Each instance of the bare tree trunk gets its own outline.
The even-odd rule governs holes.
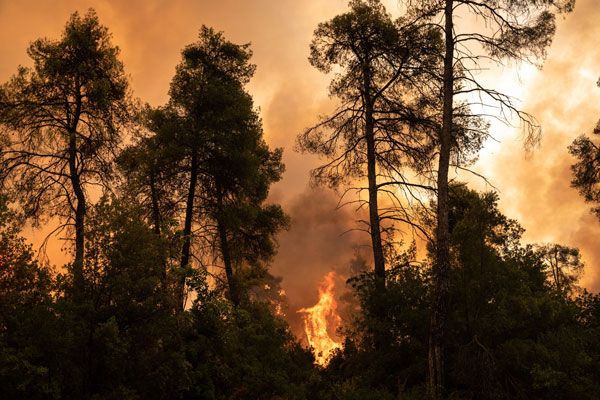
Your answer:
[[[365,136],[367,147],[367,170],[368,184],[369,206],[370,232],[373,251],[374,267],[377,288],[379,293],[385,292],[385,262],[381,238],[381,233],[380,220],[378,206],[378,194],[376,164],[376,151],[375,146],[373,106],[370,94],[370,86],[371,74],[370,69],[367,65],[364,69],[364,79],[363,92],[365,111]]]
[[[152,208],[152,218],[153,228],[155,235],[159,238],[161,238],[161,214],[159,202],[159,198],[158,191],[156,187],[156,172],[153,167],[150,172],[150,183],[149,181],[150,188]],[[166,249],[161,246],[161,272],[162,282],[165,288],[168,286],[167,277],[167,270]]]
[[[82,187],[79,174],[77,162],[77,153],[76,130],[74,128],[69,130],[69,161],[68,159],[70,181],[76,198],[75,213],[75,256],[73,266],[74,290],[77,295],[81,294],[84,284],[83,270],[85,243],[85,231],[86,201],[85,194]]]
[[[80,119],[82,102],[81,96],[79,93],[76,97],[76,106],[70,122],[68,131],[69,137],[68,157],[69,175],[70,181],[76,198],[75,213],[75,257],[73,267],[74,291],[77,296],[82,294],[84,286],[83,268],[84,264],[85,240],[85,219],[87,208],[85,194],[81,182],[77,159],[78,152],[77,143],[77,127]]]
[[[198,175],[198,162],[195,150],[191,156],[190,175],[189,187],[186,204],[185,218],[183,236],[182,252],[180,266],[182,270],[188,266],[190,261],[191,245],[191,235],[193,212]],[[184,306],[185,277],[182,277],[179,283],[179,307],[183,308]]]
[[[154,231],[157,236],[161,236],[161,228],[160,226],[161,220],[159,202],[158,195],[156,187],[156,182],[155,173],[152,169],[150,172],[150,189],[151,193],[152,213],[152,218]]]
[[[454,67],[453,0],[446,0],[445,7],[445,49],[443,79],[443,124],[440,134],[440,150],[437,183],[438,194],[437,199],[436,259],[434,263],[433,278],[433,298],[430,323],[428,365],[429,369],[429,395],[432,400],[437,400],[442,398],[444,391],[444,368],[445,334],[448,308],[450,267],[449,256],[449,219],[448,176],[453,125]]]
[[[222,259],[224,264],[229,291],[229,296],[231,301],[234,306],[238,306],[240,302],[240,295],[233,271],[231,256],[227,234],[227,228],[223,216],[223,195],[219,187],[217,189],[217,227],[219,235],[220,247]]]
[[[552,265],[552,262],[550,262],[553,274],[554,274],[554,278],[557,291],[560,292],[561,290],[560,281],[560,274],[558,256],[558,250],[555,246],[554,251],[554,265]]]
[[[378,206],[378,193],[376,171],[376,160],[373,121],[372,114],[370,117],[367,111],[366,135],[368,167],[368,182],[369,204],[370,229],[374,260],[374,269],[377,281],[378,290],[385,291],[385,263],[381,238],[380,220]]]

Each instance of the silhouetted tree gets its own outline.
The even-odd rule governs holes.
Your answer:
[[[2,185],[21,201],[26,216],[37,220],[44,215],[62,217],[75,231],[75,256],[72,268],[76,288],[81,288],[84,252],[85,220],[91,187],[106,187],[111,178],[112,160],[120,139],[119,126],[127,121],[129,112],[127,82],[122,63],[118,59],[119,49],[111,44],[109,30],[100,24],[94,11],[90,10],[84,17],[74,12],[67,24],[60,40],[41,39],[34,41],[27,50],[35,65],[31,68],[20,67],[18,73],[0,88],[0,124],[7,143],[0,154],[0,177]]]
[[[6,196],[0,194],[0,381],[2,398],[15,399],[25,398],[36,399],[53,398],[54,388],[48,383],[51,375],[47,367],[52,361],[52,355],[56,349],[49,347],[54,341],[46,339],[57,333],[52,329],[55,316],[52,309],[52,292],[54,288],[51,270],[38,263],[31,248],[20,235],[22,221],[17,214],[8,207]]]
[[[155,234],[152,225],[146,223],[143,208],[127,199],[104,198],[90,211],[85,266],[85,300],[74,305],[73,311],[79,323],[71,328],[80,341],[69,356],[75,359],[75,366],[83,375],[83,390],[89,396],[97,395],[107,398],[121,397],[130,392],[144,398],[167,399],[175,397],[189,379],[186,373],[187,367],[183,354],[183,345],[180,335],[185,332],[186,324],[173,312],[172,295],[163,284],[163,253],[167,243]]]
[[[242,273],[245,268],[261,271],[276,252],[275,235],[288,224],[288,219],[279,205],[265,204],[271,184],[280,180],[285,167],[281,161],[282,149],[271,150],[264,140],[261,121],[253,106],[252,98],[245,92],[238,81],[232,81],[222,87],[222,102],[220,109],[222,113],[218,115],[213,128],[209,130],[206,140],[209,145],[207,149],[200,179],[203,185],[200,222],[206,226],[216,226],[216,231],[209,235],[217,239],[220,256],[224,266],[231,301],[237,306],[246,294],[243,286],[249,284],[239,279],[249,272]]]
[[[575,283],[580,276],[584,266],[578,249],[558,244],[546,244],[538,246],[537,250],[540,254],[546,267],[546,273],[551,284],[559,293],[572,293]]]
[[[577,189],[587,202],[596,204],[600,202],[600,190],[598,187],[600,180],[600,148],[596,145],[592,139],[584,135],[580,135],[569,147],[569,152],[577,159],[576,163],[572,165],[571,169],[573,174],[572,186]],[[595,205],[592,210],[600,219],[600,206]],[[596,135],[600,134],[600,122],[593,132]]]
[[[245,398],[252,399],[287,399],[300,400],[320,398],[315,387],[323,382],[314,369],[312,353],[297,342],[284,320],[272,315],[265,304],[257,303],[246,303],[234,308],[230,302],[223,299],[207,287],[205,277],[192,281],[192,285],[199,283],[194,290],[199,294],[189,311],[194,323],[194,334],[187,339],[188,359],[193,379],[184,399],[200,398],[217,399]]]
[[[324,182],[334,187],[366,179],[368,188],[358,188],[359,193],[366,189],[369,201],[359,203],[361,207],[366,203],[369,209],[368,229],[371,237],[374,265],[380,288],[385,289],[385,259],[382,220],[387,218],[412,224],[413,220],[404,212],[398,212],[402,202],[398,201],[394,210],[380,210],[379,197],[384,193],[390,195],[393,201],[398,199],[391,186],[430,189],[427,185],[408,182],[406,167],[413,167],[416,171],[427,165],[435,145],[435,125],[430,120],[432,98],[425,95],[425,70],[434,66],[439,36],[436,31],[419,26],[403,24],[402,20],[394,22],[378,0],[350,1],[350,11],[321,24],[315,30],[311,48],[310,63],[325,74],[337,68],[341,70],[330,83],[329,92],[341,102],[333,114],[324,118],[315,126],[306,130],[298,139],[300,149],[328,157],[329,161],[311,172],[316,182]],[[422,91],[415,89],[423,83]]]
[[[119,168],[125,179],[122,189],[124,195],[129,196],[136,199],[138,203],[148,210],[148,218],[151,223],[156,234],[161,237],[163,225],[168,223],[176,214],[178,203],[177,199],[180,171],[177,164],[178,154],[174,154],[175,147],[168,141],[174,132],[179,132],[185,129],[182,119],[172,110],[168,108],[158,108],[154,109],[147,107],[142,114],[138,133],[135,138],[135,143],[123,149],[117,160]]]
[[[407,0],[409,15],[416,20],[426,20],[440,27],[444,37],[443,68],[440,74],[442,101],[442,125],[439,135],[439,151],[437,173],[437,204],[436,255],[433,309],[431,316],[430,359],[430,398],[441,399],[443,391],[444,366],[443,359],[446,316],[448,312],[448,286],[450,278],[448,207],[448,176],[454,139],[457,102],[460,96],[477,95],[477,103],[494,107],[500,107],[501,111],[497,118],[508,121],[514,114],[530,128],[529,139],[536,139],[536,124],[531,116],[517,109],[512,97],[485,86],[477,79],[476,74],[484,63],[499,63],[506,59],[531,62],[543,57],[554,35],[556,14],[572,11],[575,0],[546,0],[542,1],[508,0],[487,1],[479,0]],[[463,28],[455,23],[456,17],[464,13],[483,19],[484,26],[477,30],[467,27]]]
[[[162,240],[161,261],[163,272],[163,286],[170,287],[180,280],[181,271],[175,267],[174,260],[180,256],[180,241],[176,231],[177,222],[181,209],[181,186],[185,183],[177,147],[170,142],[174,132],[181,132],[185,127],[184,120],[168,107],[153,109],[147,106],[141,115],[134,143],[126,147],[117,157],[117,164],[124,179],[119,188],[120,197],[140,205],[153,229],[154,233]]]
[[[245,84],[254,73],[255,66],[249,63],[251,52],[248,45],[238,45],[226,40],[221,32],[216,32],[210,28],[203,26],[200,32],[198,42],[188,45],[182,52],[182,61],[177,67],[176,74],[172,81],[170,91],[170,105],[185,121],[185,129],[173,132],[170,143],[177,147],[180,159],[180,166],[185,172],[187,187],[184,223],[182,234],[181,270],[187,268],[190,263],[193,217],[197,214],[195,204],[201,168],[211,144],[208,140],[208,132],[218,129],[218,124],[222,114],[221,106],[223,101],[223,96],[227,96],[227,83],[234,81]],[[182,281],[182,297],[184,288]]]

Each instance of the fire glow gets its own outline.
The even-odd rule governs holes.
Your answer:
[[[333,351],[337,349],[341,348],[341,343],[336,341],[330,336],[329,332],[335,332],[341,323],[341,319],[337,312],[337,304],[334,297],[334,284],[335,273],[331,270],[323,279],[319,288],[319,299],[316,305],[309,308],[300,309],[298,312],[303,314],[304,325],[309,345],[312,347],[315,357],[316,363],[323,366],[326,365]]]

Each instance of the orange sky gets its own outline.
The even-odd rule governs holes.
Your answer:
[[[273,272],[284,276],[284,286],[292,302],[301,307],[315,303],[318,282],[328,270],[342,268],[350,259],[357,244],[367,243],[367,238],[355,233],[339,236],[353,226],[354,216],[351,209],[334,211],[336,200],[330,193],[308,190],[308,171],[318,162],[315,157],[297,154],[292,150],[296,135],[332,107],[326,91],[328,79],[310,66],[307,60],[310,39],[317,24],[344,10],[347,2],[343,0],[219,0],[130,0],[126,1],[56,0],[52,1],[0,0],[0,81],[6,81],[19,64],[29,65],[25,50],[30,41],[43,36],[54,38],[59,35],[70,13],[95,8],[102,22],[113,33],[113,40],[122,50],[121,57],[130,76],[135,96],[154,105],[163,104],[167,99],[168,86],[183,47],[195,39],[200,25],[205,24],[224,31],[228,39],[237,42],[251,42],[258,70],[249,88],[262,112],[267,139],[271,145],[285,147],[284,158],[287,168],[283,181],[275,186],[272,197],[283,204],[295,223],[290,231],[282,234],[280,252],[273,267]],[[580,247],[588,266],[582,282],[591,289],[600,289],[600,225],[576,192],[569,187],[571,161],[566,148],[577,135],[590,132],[600,115],[600,90],[594,85],[600,74],[600,47],[597,42],[600,37],[600,7],[597,0],[577,0],[576,12],[561,23],[544,69],[525,68],[520,71],[521,83],[517,80],[513,69],[497,70],[488,74],[488,79],[521,98],[523,107],[537,116],[545,129],[541,146],[527,158],[523,151],[519,131],[495,124],[492,133],[501,143],[487,145],[475,169],[485,174],[500,193],[502,209],[511,217],[518,219],[527,230],[526,239],[530,241],[551,241]],[[388,10],[397,15],[399,1],[387,0]],[[59,260],[59,246],[54,245],[49,254]]]

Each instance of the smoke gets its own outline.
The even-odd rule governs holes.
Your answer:
[[[590,134],[600,116],[600,91],[595,84],[600,74],[600,48],[597,44],[597,39],[600,35],[600,26],[597,22],[600,17],[600,10],[596,0],[578,0],[575,12],[560,23],[555,40],[542,71],[533,74],[532,79],[524,82],[524,108],[537,117],[543,128],[543,137],[539,147],[530,154],[524,152],[519,135],[505,135],[496,154],[485,160],[488,177],[500,190],[500,206],[510,216],[518,219],[527,230],[525,239],[532,242],[556,242],[580,248],[586,265],[581,285],[597,292],[600,288],[600,245],[600,222],[590,212],[590,205],[585,203],[574,188],[570,188],[571,174],[570,167],[574,162],[566,147],[580,134]]]

